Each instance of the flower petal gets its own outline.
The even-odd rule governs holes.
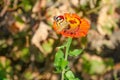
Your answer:
[[[62,27],[61,26],[57,26],[57,22],[54,22],[53,27],[56,32],[66,37],[70,37],[75,38],[82,37],[86,36],[88,31],[90,27],[90,25],[88,21],[84,19],[81,19],[77,14],[71,13],[65,13],[64,15],[65,19],[67,22],[68,24],[69,22],[69,26],[70,28],[69,29],[65,28],[62,30],[60,31],[62,32],[58,32],[58,29]]]

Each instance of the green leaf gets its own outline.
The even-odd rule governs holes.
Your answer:
[[[19,23],[24,23],[24,22],[21,17],[17,15],[18,16],[15,16],[16,21],[21,22]]]
[[[6,78],[5,78],[2,80],[10,80]]]
[[[77,56],[83,52],[83,49],[76,49],[72,51],[70,51],[69,55],[72,56]]]
[[[67,67],[68,63],[69,62],[63,59],[61,61],[61,65],[60,65],[62,69],[62,70]]]
[[[71,80],[81,80],[78,78],[70,78],[72,79],[68,79]]]
[[[67,68],[68,62],[68,61],[63,60],[65,59],[61,59],[54,64],[56,68],[57,72],[61,72],[63,69]]]
[[[57,71],[57,72],[61,72],[62,70],[61,64],[62,64],[64,58],[64,54],[63,54],[62,50],[59,49],[56,54],[55,57],[54,66],[56,67]]]
[[[71,72],[70,70],[66,72],[65,75],[65,79],[68,80],[80,80],[80,79],[75,77],[72,71]]]
[[[42,46],[46,53],[51,53],[51,52],[53,48],[52,49],[53,44],[53,40],[52,39],[48,39],[50,40],[44,42],[42,45]]]
[[[64,55],[62,51],[62,50],[59,49],[55,56],[54,66],[56,67],[57,72],[61,72],[63,69],[67,67],[68,63],[69,62],[64,59]]]
[[[59,49],[55,56],[54,66],[57,66],[55,67],[60,66],[62,58],[63,59],[64,59],[64,55],[62,51],[60,50]]]
[[[22,4],[21,2],[22,7],[24,7],[25,11],[28,11],[32,9],[32,5],[30,0],[22,0]]]
[[[57,59],[64,58],[64,54],[61,49],[59,49],[56,54],[55,57],[55,61]]]
[[[29,55],[29,48],[25,48],[27,47],[23,48],[21,51],[23,52],[20,54],[21,61],[22,59],[25,63],[26,62],[28,61],[30,56]]]
[[[72,71],[71,72],[70,70],[65,73],[66,78],[70,80],[71,79],[75,78],[75,77]]]
[[[94,59],[89,59],[87,55],[83,54],[85,55],[82,55],[83,63],[82,62],[83,71],[87,73],[88,74],[92,75],[97,74],[103,74],[104,71],[105,73],[108,68],[105,66],[105,62],[102,60],[96,59],[98,58]]]

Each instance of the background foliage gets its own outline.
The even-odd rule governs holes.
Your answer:
[[[0,0],[0,80],[58,80],[60,79],[60,75],[55,73],[55,69],[53,65],[55,54],[56,50],[57,52],[57,47],[64,43],[65,39],[65,38],[61,36],[56,34],[52,28],[53,20],[53,16],[65,13],[66,12],[76,13],[80,16],[85,18],[88,19],[91,25],[91,29],[89,31],[88,36],[84,38],[74,39],[72,44],[71,46],[71,50],[81,48],[85,50],[78,56],[80,57],[69,57],[70,65],[69,65],[74,73],[75,73],[75,76],[82,80],[119,80],[120,78],[120,22],[120,0]],[[73,55],[75,54],[70,53]]]

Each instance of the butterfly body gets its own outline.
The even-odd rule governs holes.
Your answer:
[[[60,32],[64,29],[67,29],[69,26],[69,24],[63,16],[54,16],[54,20],[55,20],[58,27],[61,27],[56,31]]]

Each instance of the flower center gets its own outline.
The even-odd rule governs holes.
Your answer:
[[[73,20],[69,20],[70,23],[73,24],[77,23],[77,22]]]
[[[75,28],[79,26],[80,22],[79,19],[75,18],[77,17],[71,17],[73,18],[68,18],[67,21],[70,22],[70,26],[71,28]]]

